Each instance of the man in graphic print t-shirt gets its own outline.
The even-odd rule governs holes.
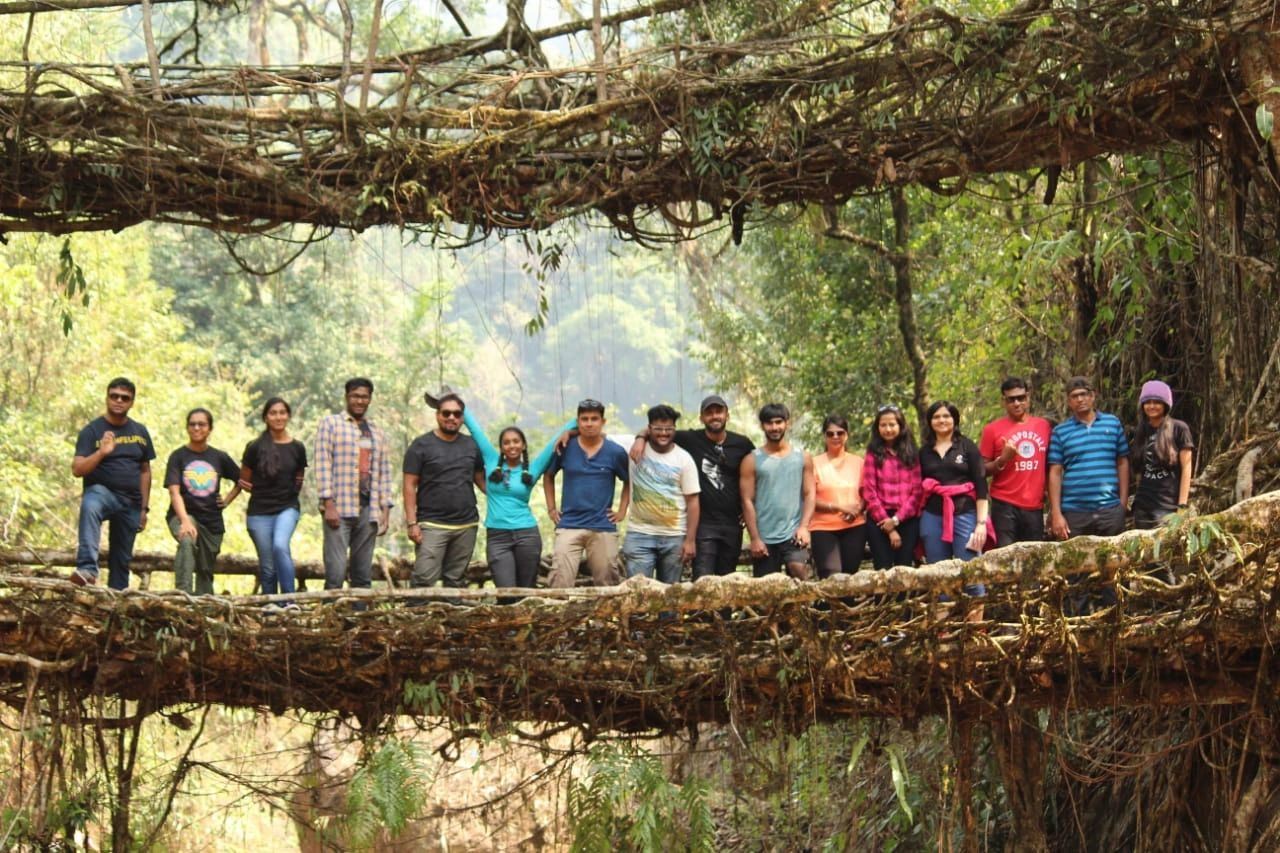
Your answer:
[[[1047,479],[1047,453],[1053,427],[1047,420],[1030,414],[1031,392],[1024,379],[1009,376],[1001,385],[1001,393],[1006,415],[984,426],[979,445],[985,464],[986,475],[990,476],[991,519],[995,528],[997,547],[1024,541],[1044,541],[1044,502]]]
[[[698,472],[692,457],[674,443],[675,425],[680,415],[670,406],[658,405],[648,411],[648,440],[639,459],[630,461],[631,497],[627,534],[623,547],[628,576],[643,575],[668,583],[680,582],[683,564],[692,561],[696,552],[695,537],[700,513]]]
[[[129,418],[136,394],[135,384],[127,378],[117,377],[108,383],[105,414],[88,424],[78,435],[72,467],[73,475],[84,480],[84,490],[80,507],[76,569],[71,578],[77,585],[92,585],[97,582],[102,523],[109,522],[109,544],[108,548],[109,586],[114,589],[127,589],[134,541],[147,524],[151,483],[150,461],[157,456],[150,436],[145,426]]]

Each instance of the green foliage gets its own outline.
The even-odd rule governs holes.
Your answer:
[[[84,833],[88,824],[100,814],[104,804],[100,778],[90,778],[77,789],[58,796],[45,805],[42,827],[38,830],[35,824],[33,808],[29,805],[0,807],[0,850],[46,849],[50,850],[73,849],[77,834]]]
[[[1255,110],[1255,124],[1260,136],[1267,140],[1271,139],[1274,126],[1274,117],[1267,105],[1263,103],[1259,103]]]
[[[82,269],[73,256],[71,250],[71,237],[65,237],[59,255],[59,267],[56,280],[63,290],[63,296],[68,303],[79,301],[82,307],[89,308],[90,296],[87,282]],[[68,304],[62,308],[62,330],[65,335],[69,335],[74,325],[73,315]]]
[[[584,778],[570,780],[568,792],[568,816],[574,835],[571,849],[577,853],[610,853],[616,851],[683,850],[698,851],[714,849],[713,821],[708,806],[709,788],[703,780],[689,779],[682,786],[669,781],[658,758],[629,744],[606,744],[593,747],[589,755],[589,765]]]
[[[371,331],[382,305],[382,294],[367,285],[350,259],[329,243],[315,245],[290,262],[299,250],[295,244],[263,239],[243,239],[230,243],[208,232],[163,229],[151,247],[155,268],[164,269],[174,294],[173,309],[184,320],[187,340],[209,352],[217,369],[247,386],[256,404],[277,394],[289,400],[300,423],[315,422],[341,399],[341,384],[349,375],[368,374],[377,349]],[[265,278],[251,271],[277,271]]]
[[[406,679],[403,691],[403,704],[405,709],[411,713],[433,716],[439,715],[445,704],[446,698],[434,680],[424,683],[417,682],[411,679]]]
[[[709,286],[711,297],[700,301],[707,363],[724,385],[741,388],[754,405],[780,398],[797,411],[817,419],[830,412],[846,415],[854,426],[854,445],[867,442],[872,411],[883,403],[909,403],[913,379],[898,323],[893,266],[877,251],[824,236],[825,224],[807,215],[750,232],[741,253],[724,259]],[[1038,274],[1020,258],[1028,240],[1010,233],[1006,206],[966,197],[942,202],[924,193],[913,193],[912,199],[912,274],[918,338],[928,363],[931,398],[950,398],[960,407],[965,427],[976,434],[976,425],[998,413],[998,379],[1012,373],[1031,377],[1047,370],[1071,330],[1058,305],[1029,284]],[[892,250],[893,222],[888,203],[878,198],[852,200],[841,213],[844,228]],[[800,425],[800,436],[817,444],[817,424],[811,420]]]
[[[78,430],[102,412],[106,382],[115,375],[128,375],[140,388],[133,415],[148,426],[157,445],[159,474],[153,477],[153,506],[166,507],[162,469],[168,452],[186,440],[183,415],[196,404],[210,407],[219,419],[214,441],[235,437],[229,447],[248,435],[236,432],[236,422],[243,419],[245,401],[238,390],[209,367],[208,352],[181,341],[182,328],[169,309],[171,294],[156,285],[147,258],[147,230],[135,229],[120,235],[86,234],[76,238],[74,256],[66,240],[15,234],[0,261],[0,343],[9,357],[0,361],[0,466],[6,474],[0,481],[0,543],[66,547],[74,541],[80,483],[68,471]],[[139,549],[171,548],[169,532],[156,522],[139,539]]]
[[[356,771],[348,787],[347,811],[344,821],[348,842],[356,849],[372,848],[383,830],[392,838],[400,834],[412,819],[421,813],[428,793],[422,780],[426,775],[427,758],[423,749],[415,744],[389,738]]]

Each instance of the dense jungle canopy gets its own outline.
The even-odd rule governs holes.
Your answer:
[[[1280,169],[1271,136],[1280,98],[1275,4],[1258,0],[1167,2],[627,2],[470,4],[381,0],[0,0],[0,347],[1,702],[0,847],[94,842],[119,850],[251,845],[286,831],[302,848],[447,845],[663,849],[1272,849],[1280,832],[1273,649],[1277,560],[1273,495],[1228,507],[1280,485]],[[66,470],[76,429],[99,412],[104,380],[123,372],[140,382],[138,413],[166,451],[182,442],[181,414],[199,404],[218,413],[215,443],[235,452],[259,429],[255,409],[277,392],[293,400],[304,441],[352,373],[376,378],[376,414],[399,452],[425,425],[420,392],[451,381],[491,425],[518,417],[536,442],[583,396],[603,396],[618,433],[655,401],[691,410],[704,391],[725,391],[744,432],[757,405],[781,397],[797,412],[796,438],[809,442],[826,411],[847,413],[860,434],[877,404],[956,400],[969,430],[996,414],[1000,376],[1030,378],[1040,412],[1063,416],[1062,380],[1080,371],[1098,378],[1101,405],[1133,423],[1139,382],[1165,378],[1197,440],[1196,518],[1154,537],[1007,552],[933,574],[845,578],[834,584],[573,593],[503,609],[482,590],[432,596],[416,612],[317,594],[292,624],[265,622],[258,599],[226,596],[191,603],[161,588],[126,595],[70,589],[48,555],[73,543],[77,486]],[[994,584],[988,628],[951,633],[930,603],[977,571]],[[1064,612],[1065,574],[1124,589],[1122,608],[1088,620]],[[309,513],[294,544],[305,559],[318,555],[319,521]],[[411,551],[399,519],[380,554],[389,566]],[[138,540],[149,553],[173,548],[157,523]],[[252,553],[241,524],[230,525],[225,553]],[[1173,585],[1147,577],[1150,564],[1172,571]],[[902,645],[882,649],[879,638],[902,627]]]

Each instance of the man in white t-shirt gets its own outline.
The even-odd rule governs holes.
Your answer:
[[[698,470],[690,454],[674,444],[675,426],[680,416],[671,406],[659,405],[648,410],[648,442],[640,461],[630,461],[631,501],[623,550],[628,576],[642,575],[656,578],[665,583],[680,582],[683,564],[693,561],[696,550],[696,532],[700,515]]]

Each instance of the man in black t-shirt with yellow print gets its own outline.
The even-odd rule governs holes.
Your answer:
[[[117,377],[108,383],[105,415],[94,420],[79,433],[71,473],[84,481],[78,528],[77,567],[70,580],[81,586],[97,584],[102,523],[109,522],[109,586],[114,589],[127,589],[129,577],[128,569],[136,535],[146,527],[151,483],[150,462],[156,455],[150,435],[145,426],[127,417],[136,396],[135,384],[125,377]]]

